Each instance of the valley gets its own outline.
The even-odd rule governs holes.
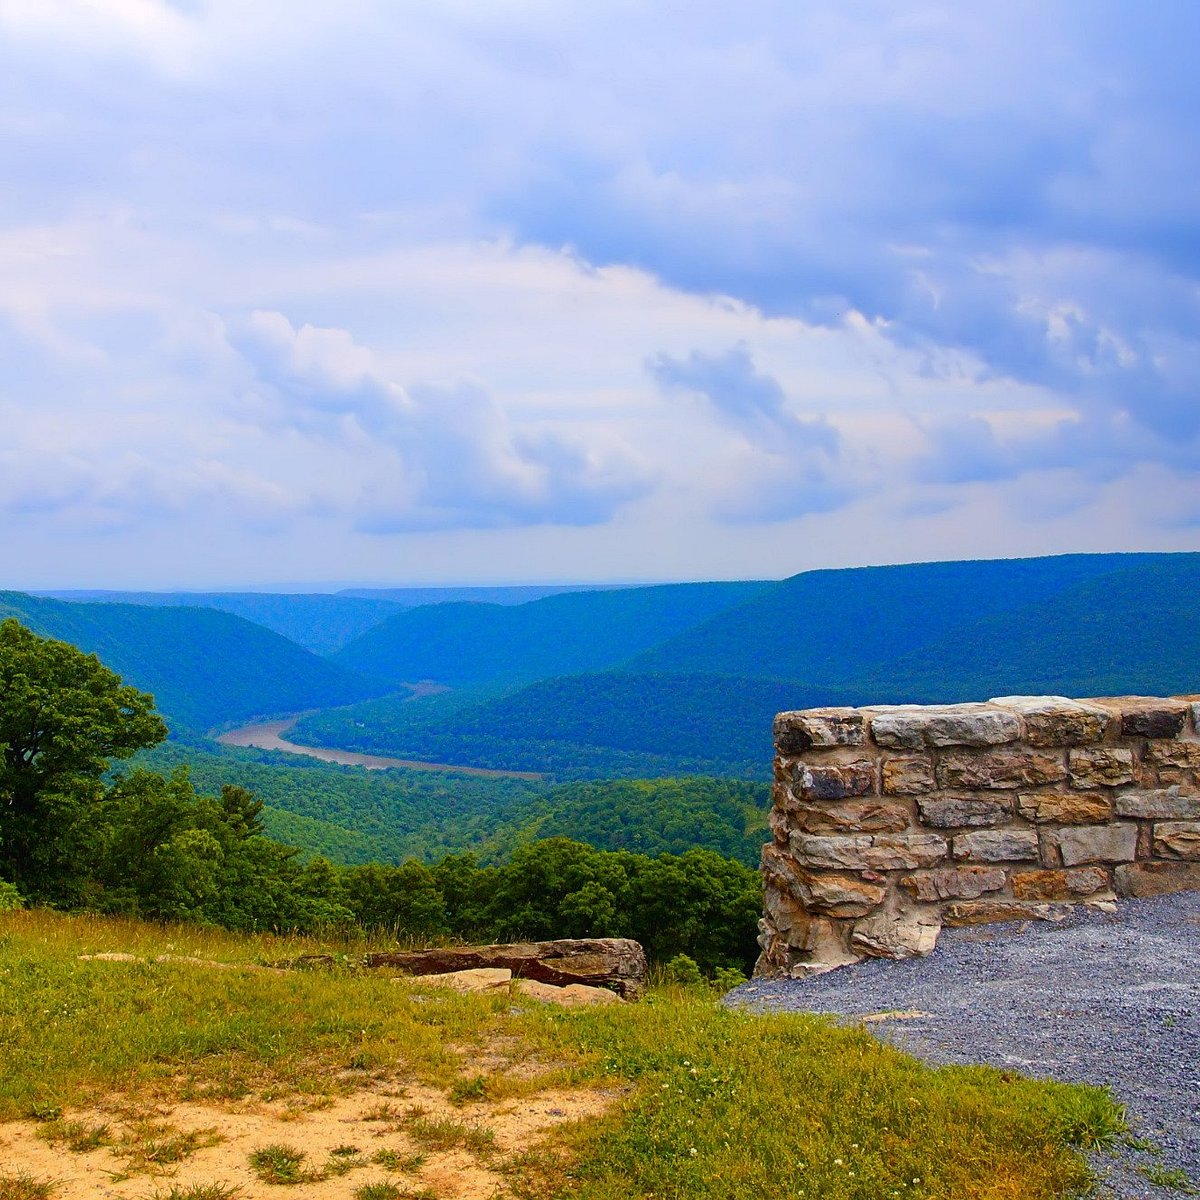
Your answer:
[[[372,771],[396,769],[423,771],[446,771],[482,777],[536,780],[543,778],[541,774],[530,772],[518,772],[396,758],[314,746],[307,746],[286,740],[282,735],[290,731],[300,718],[308,714],[301,713],[267,722],[251,723],[217,735],[214,740],[221,745],[278,751],[302,756],[337,765],[359,767]]]

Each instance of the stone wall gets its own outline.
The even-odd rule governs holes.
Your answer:
[[[782,713],[775,721],[776,751],[771,843],[764,848],[765,915],[761,926],[759,974],[804,977],[871,956],[896,958],[930,953],[942,927],[997,921],[1063,918],[1073,903],[1111,906],[1117,897],[1137,897],[1200,887],[1200,697],[1073,700],[1059,697],[1004,697],[983,704],[822,709]]]

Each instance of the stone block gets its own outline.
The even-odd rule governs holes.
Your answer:
[[[864,741],[864,718],[859,710],[851,708],[824,708],[780,713],[775,718],[774,725],[775,743],[782,754],[801,754],[813,748],[862,745]]]
[[[841,804],[817,805],[792,804],[788,810],[789,826],[807,833],[876,832],[902,832],[910,826],[910,817],[907,808],[901,804],[878,801],[849,801]]]
[[[1095,702],[1115,713],[1119,716],[1121,735],[1127,737],[1164,738],[1175,738],[1183,731],[1190,707],[1185,701],[1152,697],[1126,696],[1100,699]]]
[[[851,948],[865,955],[893,959],[901,959],[928,955],[934,950],[940,930],[940,922],[930,914],[910,912],[906,913],[879,913],[856,924],[850,939]]]
[[[900,880],[900,886],[916,900],[924,902],[938,902],[948,899],[975,899],[986,892],[1000,890],[1005,886],[1006,872],[1000,867],[960,866],[935,869],[915,872]]]
[[[1118,816],[1142,819],[1200,819],[1200,795],[1184,794],[1177,784],[1164,789],[1134,790],[1117,794],[1114,798],[1114,810]]]
[[[963,797],[938,795],[920,797],[917,802],[923,824],[941,828],[984,826],[994,825],[1006,820],[1012,813],[1011,802],[1005,797]]]
[[[1146,762],[1154,767],[1172,767],[1188,769],[1200,769],[1200,742],[1178,741],[1152,741],[1147,745]]]
[[[1050,901],[1073,901],[1109,890],[1110,882],[1107,871],[1100,867],[1091,866],[1072,869],[1056,870],[1039,870],[1016,872],[1012,875],[1011,884],[1014,897],[1019,900]]]
[[[1037,860],[1039,853],[1038,836],[1034,830],[1003,829],[999,830],[982,830],[953,837],[953,858],[962,861],[995,862]]]
[[[1101,793],[1085,792],[1060,793],[1055,792],[1018,793],[1016,810],[1027,820],[1038,823],[1081,824],[1101,823],[1110,820],[1113,814],[1113,806],[1109,797]]]
[[[935,865],[946,857],[947,841],[938,835],[921,833],[843,836],[819,836],[793,832],[790,839],[790,850],[796,861],[804,867],[817,870],[908,870]]]
[[[786,846],[791,827],[787,812],[777,807],[772,807],[768,815],[768,824],[772,839],[776,844],[782,847]]]
[[[799,772],[796,788],[801,798],[812,800],[841,800],[846,798],[871,794],[876,791],[875,780],[875,762],[869,758],[849,763],[821,765],[805,763]]]
[[[1153,848],[1156,856],[1192,860],[1200,860],[1200,821],[1167,821],[1155,824],[1153,832]]]
[[[960,926],[995,922],[1041,920],[1062,921],[1069,913],[1069,907],[1064,905],[986,899],[970,901],[958,901],[946,906],[942,914],[943,924],[947,926]]]
[[[919,749],[923,747],[969,746],[986,747],[1019,741],[1023,733],[1022,721],[1015,713],[978,704],[962,705],[878,707],[869,709],[871,734],[878,745],[900,749]]]
[[[1118,823],[1105,825],[1072,827],[1055,830],[1051,836],[1061,854],[1064,867],[1093,863],[1116,863],[1133,861],[1136,856],[1137,838],[1137,826],[1131,823]]]
[[[1115,889],[1118,895],[1137,898],[1166,894],[1188,890],[1200,890],[1200,863],[1182,862],[1139,862],[1118,866],[1115,870]]]
[[[877,908],[886,896],[887,887],[865,881],[852,875],[803,871],[797,872],[797,889],[793,894],[806,911],[841,918],[862,916]]]
[[[946,754],[937,766],[937,780],[943,788],[969,790],[1002,789],[1037,786],[1054,783],[1066,778],[1066,770],[1059,755],[1020,749],[972,754],[958,752]]]
[[[1092,749],[1071,749],[1068,754],[1068,769],[1070,773],[1072,786],[1079,788],[1093,788],[1099,786],[1116,786],[1133,781],[1134,763],[1132,752],[1128,749],[1114,748],[1096,748]]]
[[[882,790],[884,794],[903,795],[915,795],[930,792],[936,787],[932,762],[927,755],[908,755],[883,759],[882,765]]]
[[[1098,705],[1084,703],[1064,697],[1050,696],[1046,697],[1008,696],[993,699],[988,703],[1017,712],[1025,722],[1025,740],[1032,746],[1042,748],[1085,744],[1102,740],[1107,730],[1114,720],[1113,714]]]

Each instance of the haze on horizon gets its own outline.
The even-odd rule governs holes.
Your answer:
[[[255,0],[0,0],[0,543],[6,588],[227,588],[365,580],[400,584],[778,578],[812,567],[1103,550],[1200,550],[1200,8],[1181,0],[1140,7],[1120,0],[759,3],[595,4]]]

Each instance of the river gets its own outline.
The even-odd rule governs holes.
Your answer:
[[[219,735],[216,739],[220,744],[280,751],[310,757],[333,764],[362,767],[369,770],[383,770],[395,768],[425,771],[451,772],[484,777],[509,778],[538,781],[544,778],[541,773],[498,770],[454,764],[402,759],[344,750],[302,745],[287,740],[282,736],[305,714],[301,713],[279,719],[242,726]]]

